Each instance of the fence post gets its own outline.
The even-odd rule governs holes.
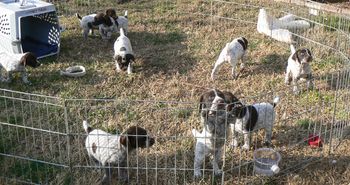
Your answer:
[[[329,154],[333,153],[332,139],[333,139],[333,129],[335,122],[336,113],[337,111],[336,112],[338,97],[338,91],[339,87],[338,86],[340,78],[340,71],[338,71],[337,74],[336,87],[335,92],[336,90],[335,95],[335,97],[333,111],[333,115],[331,124],[329,140],[329,149],[328,154],[331,155]]]
[[[71,178],[71,181],[74,176],[72,175],[73,173],[70,155],[70,150],[71,152],[70,145],[70,138],[68,120],[68,116],[67,103],[66,99],[63,100],[64,110],[64,117],[66,129],[67,148],[68,152],[67,153],[68,162],[69,170],[70,180]]]

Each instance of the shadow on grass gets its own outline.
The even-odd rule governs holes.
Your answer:
[[[174,32],[164,33],[137,32],[133,32],[128,35],[132,43],[134,51],[136,55],[136,64],[133,70],[137,73],[143,73],[147,77],[151,76],[158,73],[163,73],[171,75],[176,73],[185,74],[192,69],[194,63],[194,59],[187,52],[187,46],[182,43],[186,40],[186,36],[182,33],[175,31]]]
[[[249,67],[249,72],[244,72],[243,76],[247,76],[251,74],[259,75],[262,74],[281,73],[284,73],[287,65],[287,62],[289,55],[281,55],[273,53],[273,54],[266,55],[266,56],[261,59],[261,61],[259,61],[253,64]]]

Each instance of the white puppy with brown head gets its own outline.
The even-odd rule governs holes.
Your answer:
[[[112,169],[108,167],[115,166],[120,167],[119,172],[120,180],[127,181],[127,172],[126,170],[128,159],[132,152],[139,148],[146,148],[150,147],[155,143],[155,139],[149,135],[145,129],[137,126],[132,126],[128,128],[125,132],[120,135],[113,135],[99,129],[95,129],[90,126],[87,121],[83,121],[83,127],[87,135],[85,142],[85,147],[87,151],[89,156],[100,163],[105,169],[105,174],[103,178],[102,182],[108,184],[111,180],[110,174]]]
[[[305,80],[307,84],[307,89],[312,88],[313,85],[312,80],[312,70],[310,64],[313,59],[313,57],[310,50],[305,48],[296,50],[294,46],[290,44],[291,53],[290,57],[288,59],[287,70],[286,68],[285,82],[288,86],[292,81],[293,89],[294,94],[299,94],[298,81],[303,80]]]
[[[17,72],[21,73],[22,81],[27,84],[30,84],[30,81],[28,80],[28,76],[27,72],[26,67],[29,66],[33,68],[39,67],[41,64],[39,63],[35,54],[31,52],[27,52],[22,54],[16,54],[5,52],[0,52],[0,81],[12,82],[12,75]],[[8,74],[8,78],[7,79],[3,79],[1,75],[1,69],[4,68]]]
[[[131,43],[128,37],[125,35],[124,30],[123,28],[120,28],[120,35],[117,39],[114,44],[114,58],[117,72],[119,72],[122,70],[127,70],[127,73],[130,74],[132,73],[132,62],[136,61],[135,60],[134,54],[132,48]]]
[[[232,68],[232,77],[234,78],[236,77],[235,68],[239,59],[242,62],[240,66],[241,70],[244,68],[245,62],[245,56],[248,45],[248,43],[247,39],[243,37],[240,37],[235,39],[231,42],[226,44],[226,45],[221,52],[218,59],[217,60],[211,73],[211,79],[214,80],[218,69],[223,63],[228,62],[231,64]]]

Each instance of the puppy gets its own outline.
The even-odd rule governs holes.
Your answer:
[[[245,55],[248,45],[248,41],[244,37],[240,37],[235,39],[230,43],[227,43],[223,50],[221,52],[218,59],[217,60],[211,73],[211,79],[214,80],[215,78],[215,74],[216,74],[219,67],[226,61],[230,63],[232,67],[232,77],[234,78],[236,77],[235,70],[238,60],[241,60],[242,62],[239,69],[243,70],[245,63]]]
[[[114,19],[118,18],[117,17],[116,12],[116,10],[112,8],[110,8],[106,10],[106,15],[113,18]]]
[[[132,73],[132,62],[136,60],[135,59],[131,44],[130,40],[125,36],[123,28],[120,28],[120,35],[117,39],[114,44],[114,58],[117,72],[120,72],[122,69],[124,72],[127,68],[127,73],[130,74]]]
[[[250,105],[246,105],[238,104],[234,106],[231,112],[232,116],[233,116],[234,120],[231,125],[231,131],[233,135],[232,145],[236,147],[238,146],[237,137],[237,133],[244,134],[244,143],[243,148],[247,150],[250,148],[250,133],[258,130],[263,128],[265,131],[265,138],[266,144],[271,144],[272,130],[275,118],[275,113],[274,108],[279,101],[279,97],[275,97],[275,98],[272,104],[268,103],[261,103]]]
[[[114,31],[117,32],[121,29],[119,28],[123,28],[124,30],[125,35],[129,34],[128,33],[128,11],[125,11],[124,16],[116,16],[114,19],[115,24],[114,25]]]
[[[293,88],[293,92],[297,94],[299,93],[298,82],[301,78],[301,80],[306,80],[307,86],[308,89],[313,87],[312,76],[312,72],[311,68],[310,63],[313,59],[313,57],[310,50],[308,49],[301,49],[295,50],[295,47],[292,45],[290,45],[291,53],[290,57],[288,58],[288,62],[285,77],[285,82],[288,86],[292,81]]]
[[[87,121],[83,121],[83,127],[85,131],[88,135],[85,141],[85,147],[87,151],[89,156],[99,162],[102,166],[106,167],[105,170],[105,174],[102,181],[104,183],[109,183],[111,179],[110,178],[110,174],[111,170],[107,167],[114,166],[123,167],[119,171],[119,175],[122,181],[127,181],[127,170],[126,170],[128,158],[131,152],[138,148],[146,148],[150,147],[155,143],[155,139],[149,136],[144,128],[133,126],[129,127],[123,134],[119,135],[113,135],[98,129],[94,129],[90,127]]]
[[[114,27],[115,23],[113,18],[107,15],[102,13],[86,15],[87,16],[81,17],[77,12],[76,15],[78,18],[80,22],[80,25],[83,30],[83,35],[86,40],[91,29],[91,34],[93,34],[94,30],[95,29],[99,29],[99,32],[102,38],[105,40],[110,38],[112,34]]]
[[[222,173],[217,164],[221,161],[222,148],[225,142],[226,137],[228,129],[228,122],[227,112],[231,110],[234,103],[240,103],[236,97],[232,93],[224,91],[224,92],[214,89],[212,89],[202,94],[200,98],[199,109],[201,117],[202,122],[204,127],[202,132],[200,133],[194,129],[192,132],[193,136],[197,139],[195,150],[194,174],[197,179],[203,175],[200,170],[206,156],[211,153],[214,155],[212,163],[214,172],[215,175],[219,175]]]
[[[0,81],[2,81],[11,82],[12,78],[12,74],[16,72],[20,72],[21,73],[22,81],[27,84],[30,84],[30,80],[29,82],[28,77],[25,67],[28,66],[35,68],[40,66],[41,65],[37,60],[37,58],[35,54],[31,52],[27,52],[22,54],[13,54],[5,52],[0,52],[0,71],[2,67],[3,68],[7,71],[8,75],[8,79],[3,79],[1,75],[0,76]]]

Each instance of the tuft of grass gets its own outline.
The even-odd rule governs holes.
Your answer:
[[[315,124],[312,120],[308,119],[300,119],[302,120],[298,120],[297,123],[298,126],[306,130],[309,129],[313,128],[313,127]]]

